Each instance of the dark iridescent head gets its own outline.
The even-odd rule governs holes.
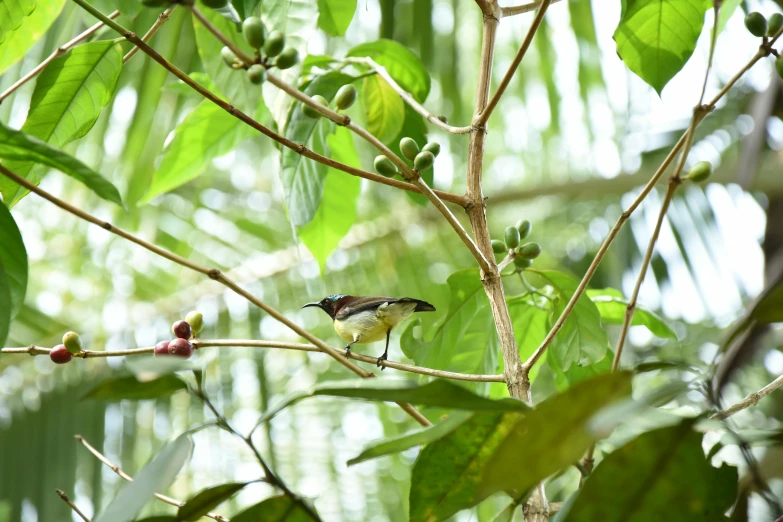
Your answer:
[[[350,296],[339,294],[333,294],[326,297],[319,302],[314,302],[306,304],[302,308],[314,306],[315,307],[319,307],[331,317],[333,318],[337,312],[345,303]]]

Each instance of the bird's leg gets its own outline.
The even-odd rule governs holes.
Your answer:
[[[349,343],[345,346],[345,350],[344,355],[345,357],[349,357],[351,353],[351,349],[350,351],[351,346],[359,341],[359,339],[358,335],[356,336],[355,336],[353,341]]]
[[[384,353],[377,360],[377,366],[381,368],[382,372],[385,368],[385,366],[381,366],[381,362],[383,359],[383,361],[387,360],[389,344],[391,330],[388,330],[386,336],[386,345]]]

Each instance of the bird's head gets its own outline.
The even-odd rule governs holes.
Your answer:
[[[317,302],[312,302],[305,305],[301,308],[310,307],[317,307],[321,309],[334,319],[335,315],[344,304],[353,297],[341,294],[332,294]]]

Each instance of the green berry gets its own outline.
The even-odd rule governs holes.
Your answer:
[[[288,47],[283,50],[275,60],[274,64],[278,69],[283,70],[288,69],[292,67],[298,63],[299,59],[299,55],[297,49],[292,47]]]
[[[523,239],[527,237],[530,233],[532,229],[531,223],[527,220],[521,220],[516,223],[516,227],[520,234],[520,238]]]
[[[783,79],[783,58],[778,58],[775,62],[775,66],[779,76]]]
[[[688,179],[694,182],[701,182],[709,178],[712,173],[712,166],[710,162],[702,161],[697,163],[691,168],[686,177]]]
[[[430,152],[436,157],[439,155],[441,148],[439,143],[437,142],[428,142],[421,150]]]
[[[419,153],[420,151],[418,144],[412,138],[408,137],[403,137],[400,142],[400,149],[403,155],[409,160],[413,161]]]
[[[266,34],[266,30],[264,25],[260,18],[252,16],[243,21],[242,27],[242,31],[245,39],[249,45],[255,49],[260,49],[264,44]]]
[[[775,13],[770,16],[768,21],[767,32],[767,36],[771,37],[775,36],[783,27],[783,14],[779,13]]]
[[[516,252],[518,256],[522,258],[531,260],[537,258],[540,254],[542,249],[541,249],[540,245],[534,242],[530,242],[517,248]]]
[[[495,240],[491,240],[491,243],[493,251],[494,252],[498,254],[503,254],[508,252],[508,249],[503,241],[494,239]]]
[[[335,99],[335,106],[340,110],[345,110],[351,107],[354,103],[358,94],[356,87],[350,83],[341,87],[337,92]]]
[[[414,168],[419,171],[423,171],[431,168],[434,162],[434,156],[431,152],[427,151],[423,151],[416,155],[414,159]]]
[[[519,257],[515,257],[514,259],[514,263],[516,267],[520,269],[524,269],[529,267],[532,265],[532,261],[528,259],[524,259]]]
[[[262,84],[266,79],[266,73],[265,69],[262,65],[258,64],[254,64],[248,68],[247,72],[247,76],[251,83],[256,84]]]
[[[516,227],[510,226],[505,229],[504,235],[505,243],[509,249],[513,249],[519,246],[520,240],[520,232]]]
[[[302,104],[302,111],[305,116],[315,119],[320,117],[321,115],[317,110],[309,105]],[[323,96],[319,95],[313,95],[312,100],[321,105],[328,108],[329,103]]]
[[[397,172],[397,168],[391,160],[385,156],[380,155],[375,158],[374,162],[374,166],[377,172],[382,175],[388,177],[393,177]]]
[[[228,0],[202,0],[202,3],[206,6],[212,9],[220,9],[226,7],[228,3]]]
[[[749,32],[755,36],[762,37],[766,35],[767,31],[767,20],[763,15],[757,12],[750,12],[745,19],[745,25]]]
[[[196,311],[191,311],[186,315],[185,321],[190,324],[193,334],[195,335],[201,332],[203,328],[203,316],[200,312]]]
[[[280,31],[275,30],[271,32],[266,40],[264,44],[264,51],[267,56],[272,57],[276,56],[282,52],[284,48],[285,44],[285,35]]]
[[[232,68],[240,63],[237,56],[231,49],[226,46],[221,49],[221,56],[224,61],[228,66]]]
[[[67,332],[62,339],[62,343],[69,352],[74,355],[79,353],[83,350],[80,338],[78,334],[74,332]]]

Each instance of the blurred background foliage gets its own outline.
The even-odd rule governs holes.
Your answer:
[[[291,232],[278,176],[279,152],[271,141],[253,134],[232,151],[215,159],[196,179],[144,206],[135,205],[145,194],[170,133],[200,99],[140,52],[123,70],[117,94],[90,133],[66,148],[120,186],[129,209],[113,208],[68,178],[50,174],[42,186],[68,201],[198,263],[228,271],[241,285],[336,347],[340,345],[325,315],[299,308],[330,293],[411,296],[433,302],[440,312],[422,316],[424,332],[448,309],[447,276],[474,263],[457,238],[431,207],[420,206],[399,190],[363,182],[356,223],[327,261],[324,273]],[[536,266],[558,268],[581,277],[608,230],[687,125],[708,57],[707,30],[685,69],[658,95],[621,65],[611,37],[620,15],[620,2],[576,0],[554,3],[517,76],[490,120],[484,181],[493,236],[522,217],[534,222],[532,238],[545,248]],[[655,339],[642,327],[632,328],[624,365],[655,359],[685,362],[695,370],[644,374],[635,385],[637,391],[676,379],[690,381],[707,373],[725,329],[763,288],[774,260],[783,257],[782,96],[770,61],[755,67],[700,128],[690,161],[709,160],[719,169],[706,186],[688,186],[675,197],[639,301],[658,312],[678,334],[679,342]],[[26,302],[13,325],[7,346],[53,346],[67,329],[80,332],[87,348],[112,350],[151,345],[168,337],[169,325],[193,308],[203,311],[206,324],[202,337],[296,340],[291,333],[219,285],[81,221],[31,195],[14,207],[32,265]],[[89,514],[112,498],[120,479],[74,442],[79,433],[132,475],[166,440],[211,416],[184,394],[157,401],[111,404],[78,401],[83,390],[124,364],[118,359],[80,361],[57,368],[45,357],[2,356],[0,366],[0,521],[48,522],[72,517],[53,491],[61,487]],[[257,439],[275,468],[294,490],[313,498],[324,520],[405,521],[411,465],[417,450],[345,468],[367,441],[412,429],[414,424],[398,407],[316,397],[283,411]],[[432,89],[425,105],[454,125],[467,125],[471,117],[482,16],[472,0],[361,0],[345,38],[331,38],[314,28],[300,27],[310,54],[340,55],[356,44],[383,37],[397,40],[417,53],[432,74]],[[209,349],[197,354],[208,369],[208,387],[218,405],[242,432],[250,428],[266,405],[315,382],[346,377],[343,367],[321,354],[242,348]],[[220,431],[207,429],[195,435],[195,456],[169,492],[180,499],[210,484],[257,478],[258,470],[248,451]],[[620,234],[590,286],[614,287],[630,293],[658,212],[662,191],[649,197]],[[19,63],[2,65],[1,91],[95,21],[70,2],[47,0],[61,15]],[[781,10],[774,2],[746,2],[732,15],[719,39],[708,93],[714,93],[756,52],[757,42],[742,28],[742,9]],[[777,329],[766,336],[756,358],[735,376],[724,397],[729,404],[783,373],[782,333]],[[153,47],[188,73],[202,71],[190,13],[178,8],[153,40]],[[431,126],[428,133],[444,146],[433,173],[436,189],[464,192],[467,137],[445,135]],[[522,40],[532,15],[520,15],[501,22],[493,78],[498,82]],[[742,430],[781,430],[783,398],[779,392],[733,419]],[[25,119],[34,83],[30,82],[0,105],[0,119],[17,128]],[[577,472],[573,469],[549,483],[549,500],[562,501],[575,487]],[[247,487],[221,511],[231,513],[272,492],[264,485]],[[501,502],[492,497],[475,510],[455,515],[455,520],[492,520]],[[146,9],[133,19],[123,15],[117,20],[142,35],[158,14]],[[708,406],[702,394],[691,390],[671,407],[696,412]],[[625,427],[602,444],[609,449],[645,427],[643,423]],[[752,520],[770,520],[764,504],[751,496]],[[729,446],[715,458],[744,466],[740,453]],[[783,471],[770,465],[773,491],[783,493]],[[369,167],[373,152],[357,142],[364,167]],[[406,360],[394,335],[390,359]],[[289,2],[290,9],[314,10],[315,2]],[[522,292],[518,281],[508,279],[507,296]],[[152,503],[144,513],[168,513],[168,506]],[[544,379],[534,383],[534,393],[550,393]],[[381,344],[360,350],[376,356]],[[264,86],[268,106],[275,88]],[[95,38],[115,38],[104,28]],[[113,2],[97,2],[106,13]]]

